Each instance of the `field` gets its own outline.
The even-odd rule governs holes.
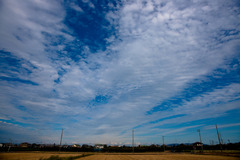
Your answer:
[[[210,155],[199,155],[181,154],[174,154],[170,155],[94,155],[89,157],[81,158],[81,160],[239,160],[239,158],[235,157],[214,156]]]
[[[96,154],[89,156],[76,159],[79,160],[239,160],[240,158],[240,157],[227,156],[223,155],[201,155],[197,154],[181,153],[152,153],[136,154],[138,153],[132,154],[121,153],[111,154],[106,154],[102,153],[98,154],[94,153]],[[38,160],[41,158],[49,158],[50,156],[54,156],[58,155],[60,157],[64,157],[79,156],[83,154],[84,153],[71,153],[61,152],[63,153],[55,152],[20,152],[18,153],[0,153],[0,159],[3,160]]]
[[[45,159],[43,158],[48,158],[52,156],[66,157],[75,156],[79,156],[83,154],[81,153],[63,152],[33,152],[15,152],[11,153],[12,152],[8,153],[0,153],[0,160],[39,160],[40,158]]]

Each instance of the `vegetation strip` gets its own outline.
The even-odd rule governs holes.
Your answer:
[[[84,157],[94,155],[92,154],[87,154],[85,155],[84,153],[83,155],[77,156],[66,157],[52,156],[48,158],[43,158],[45,159],[40,158],[39,160],[72,160]]]

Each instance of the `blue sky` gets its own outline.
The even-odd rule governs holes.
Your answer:
[[[240,142],[240,7],[239,0],[200,0],[184,1],[154,0],[125,0],[121,1],[71,0],[62,1],[58,0],[26,0],[22,1],[14,0],[1,0],[0,5],[0,137],[0,142],[10,142],[19,143],[25,141],[35,143],[59,143],[62,127],[64,130],[63,143],[96,143],[119,144],[131,144],[131,133],[134,128],[136,144],[162,144],[162,136],[165,136],[165,143],[186,143],[199,141],[198,130],[200,128],[203,142],[208,143],[213,140],[217,144],[217,135],[214,124],[217,124],[224,142]]]

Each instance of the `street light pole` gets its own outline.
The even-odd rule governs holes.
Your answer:
[[[165,151],[165,147],[164,140],[164,136],[162,136],[163,142],[163,151]]]
[[[200,141],[201,145],[202,153],[203,151],[203,145],[201,137],[200,129],[196,130],[199,132]]]

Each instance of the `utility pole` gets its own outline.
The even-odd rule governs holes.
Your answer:
[[[132,131],[132,151],[134,154],[134,128]]]
[[[132,131],[132,151],[134,154],[134,128]]]
[[[63,134],[63,129],[62,129],[60,142],[59,153],[61,149],[62,140]]]
[[[199,132],[200,141],[201,145],[202,153],[203,151],[203,145],[200,132],[200,129],[196,130]]]
[[[163,150],[165,153],[165,147],[164,140],[164,136],[162,136],[163,142]]]
[[[224,144],[221,133],[220,132],[221,144],[223,145]]]
[[[12,145],[12,139],[10,139],[10,142],[8,148],[8,152],[9,152]]]
[[[218,136],[219,143],[221,151],[222,153],[222,146],[220,136],[218,130],[217,125],[216,123],[216,128]]]

